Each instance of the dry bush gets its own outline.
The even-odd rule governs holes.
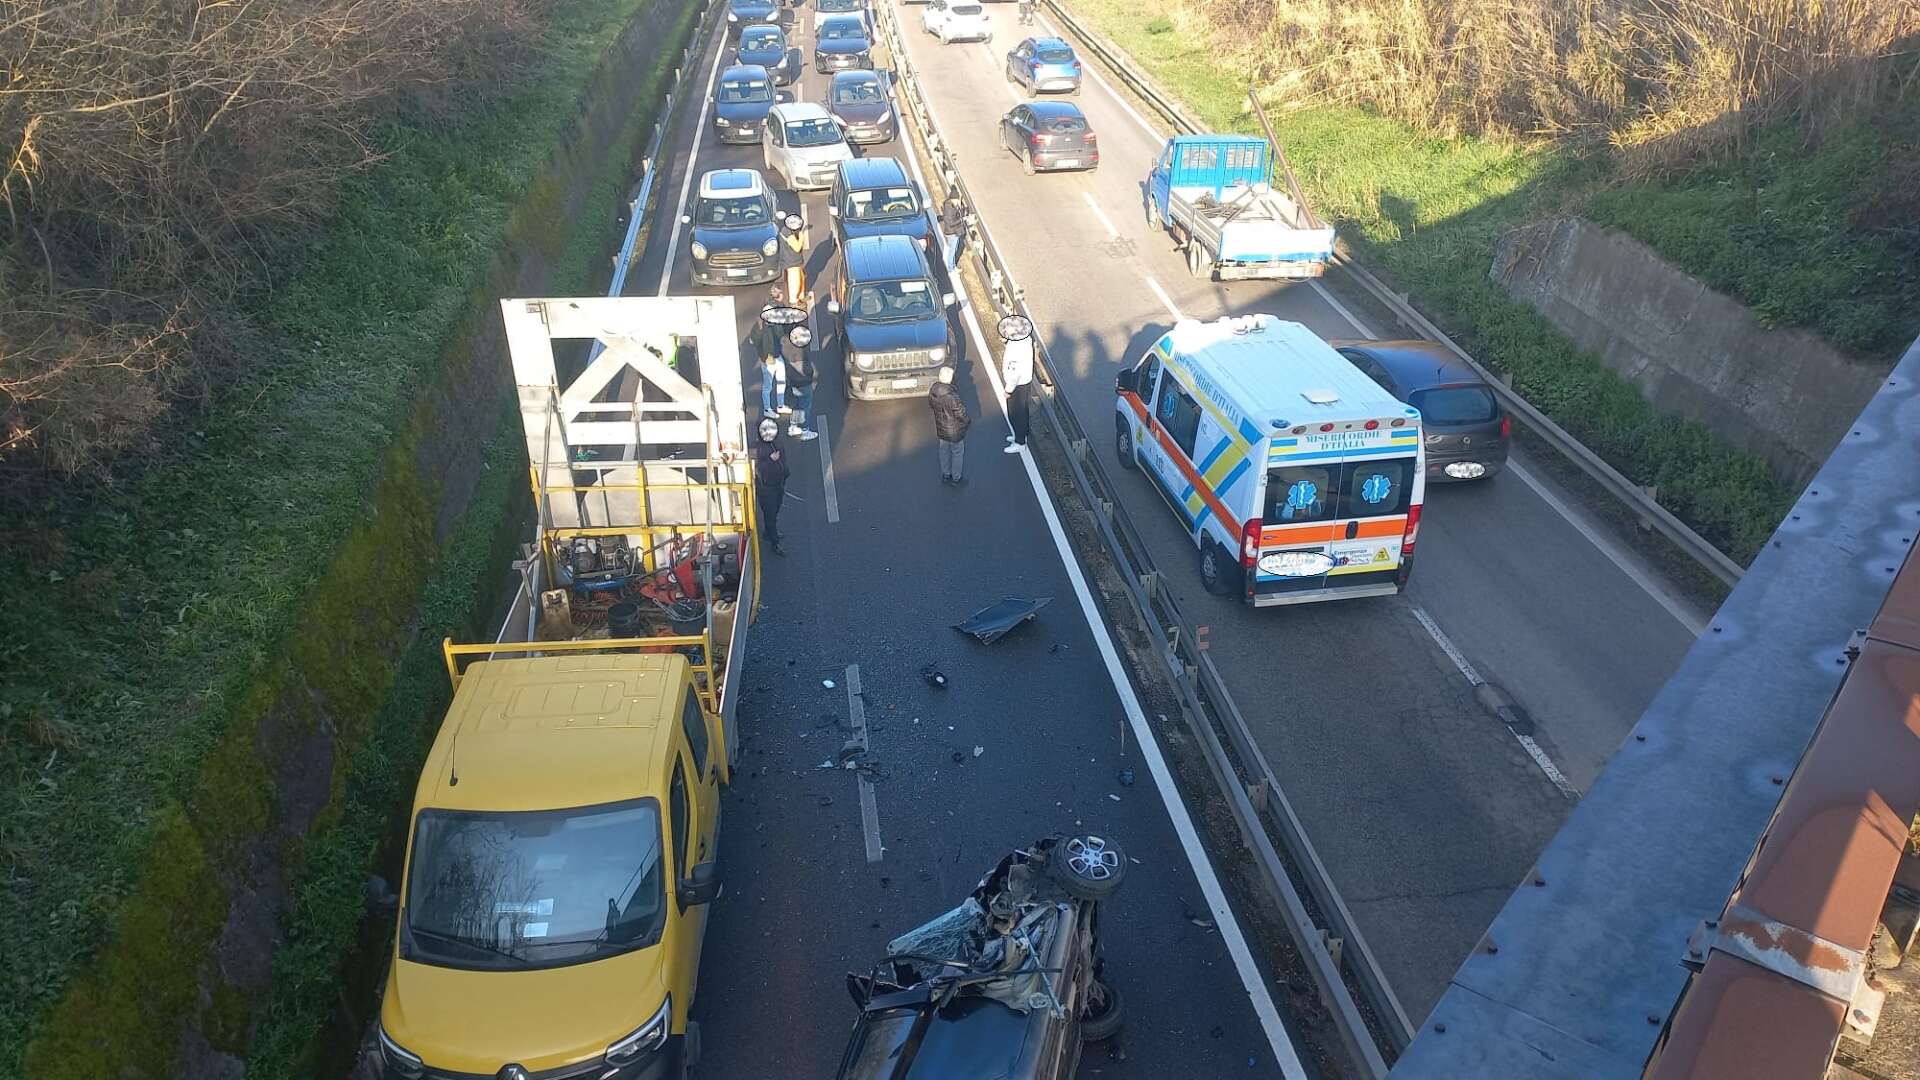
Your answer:
[[[1786,114],[1802,117],[1813,135],[1893,93],[1911,90],[1894,59],[1911,53],[1920,30],[1920,0],[1178,0],[1177,21],[1206,28],[1224,52],[1236,56],[1279,104],[1366,104],[1430,130],[1555,135],[1601,133],[1629,151],[1629,164],[1654,169],[1716,151],[1738,140],[1752,125]]]
[[[277,239],[326,211],[342,176],[372,159],[362,135],[382,110],[426,104],[502,82],[542,0],[0,0],[0,311],[0,471],[91,470],[141,443],[178,392],[210,374],[196,360],[222,352],[220,341],[207,341],[210,314],[258,279]]]

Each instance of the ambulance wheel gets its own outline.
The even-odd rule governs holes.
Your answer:
[[[1203,585],[1207,592],[1214,595],[1229,595],[1240,586],[1240,568],[1217,542],[1207,538],[1203,543],[1200,552],[1200,574]]]
[[[1124,420],[1116,424],[1116,454],[1122,467],[1130,471],[1137,471],[1139,467],[1132,440],[1130,427]]]

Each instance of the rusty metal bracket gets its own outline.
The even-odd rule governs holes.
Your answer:
[[[1698,970],[1708,949],[1730,955],[1801,984],[1844,1003],[1851,1001],[1866,971],[1865,953],[1846,947],[1739,905],[1730,908],[1717,923],[1708,919],[1689,941],[1688,966]]]

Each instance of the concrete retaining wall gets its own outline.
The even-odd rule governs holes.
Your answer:
[[[1797,489],[1810,478],[1874,392],[1887,369],[1853,361],[1807,331],[1766,329],[1750,309],[1669,265],[1644,243],[1578,218],[1562,218],[1509,232],[1497,248],[1490,276],[1516,297],[1530,303],[1578,344],[1597,353],[1608,366],[1636,383],[1658,409],[1699,421],[1733,445],[1764,457],[1785,484]]]

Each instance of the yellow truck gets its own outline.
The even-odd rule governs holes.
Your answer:
[[[716,865],[719,794],[739,750],[731,690],[754,605],[757,555],[731,299],[503,300],[528,443],[538,530],[521,565],[524,580],[496,642],[443,645],[455,693],[418,784],[398,899],[397,935],[377,1036],[384,1076],[414,1080],[481,1076],[641,1080],[684,1076],[698,1055],[698,1026],[690,1022],[706,909],[722,888]],[[553,348],[568,339],[597,342],[590,350]]]

